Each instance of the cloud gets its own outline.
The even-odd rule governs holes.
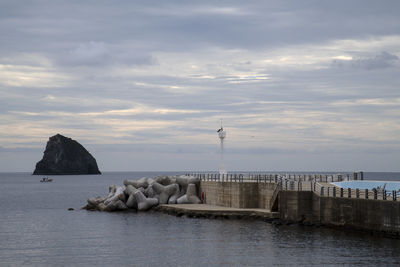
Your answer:
[[[323,154],[344,152],[353,155],[363,151],[381,155],[389,148],[398,148],[400,105],[399,85],[400,25],[398,1],[386,1],[385,5],[371,1],[304,2],[290,1],[219,1],[207,0],[202,2],[158,1],[153,2],[123,1],[117,4],[104,0],[96,1],[95,7],[90,3],[43,0],[40,5],[25,1],[0,3],[0,34],[4,37],[0,45],[0,146],[10,149],[30,144],[40,148],[50,136],[59,132],[97,148],[103,153],[103,162],[123,159],[128,163],[130,150],[135,151],[135,159],[146,165],[141,157],[144,153],[149,166],[155,157],[160,162],[170,153],[171,157],[167,162],[178,168],[183,159],[178,152],[186,155],[185,164],[195,157],[199,166],[214,166],[219,143],[215,131],[223,117],[228,134],[226,144],[233,161],[249,167],[274,161],[275,154],[301,154],[305,164],[307,159],[317,160],[314,153],[319,153],[321,163],[332,158]],[[299,166],[296,157],[288,157],[287,165]],[[107,150],[112,150],[114,156],[107,156]]]
[[[101,65],[102,66],[107,66],[111,64],[145,65],[149,64],[153,64],[157,61],[150,55],[141,53],[134,50],[130,50],[126,48],[117,47],[107,44],[103,42],[98,42],[90,41],[90,42],[78,44],[76,47],[69,51],[64,55],[60,55],[59,60],[60,64],[65,64],[75,66],[86,66],[93,67]]]
[[[110,52],[108,47],[102,42],[93,42],[80,44],[70,52],[66,59],[67,63],[68,61],[72,64],[85,65],[95,65],[107,61],[110,56]]]
[[[333,66],[343,68],[365,69],[366,70],[382,69],[400,66],[399,57],[393,54],[384,51],[379,54],[371,57],[359,58],[352,58],[344,60],[340,59],[336,59],[332,62]]]

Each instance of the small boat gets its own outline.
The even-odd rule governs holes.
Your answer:
[[[46,177],[43,178],[39,181],[42,182],[52,182],[53,180],[53,179]]]

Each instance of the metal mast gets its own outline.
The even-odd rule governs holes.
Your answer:
[[[223,128],[222,123],[222,118],[221,120],[221,127],[218,131],[217,129],[218,136],[220,140],[220,145],[221,149],[220,154],[220,163],[219,172],[222,176],[222,174],[227,174],[227,171],[224,162],[224,139],[226,136],[226,132]]]

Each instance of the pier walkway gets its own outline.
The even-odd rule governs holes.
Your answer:
[[[250,208],[236,208],[220,206],[204,204],[167,204],[158,206],[156,211],[159,211],[170,214],[181,215],[186,215],[189,217],[194,216],[194,217],[233,218],[251,218],[264,219],[271,220],[279,218],[279,212],[272,212],[266,209]]]

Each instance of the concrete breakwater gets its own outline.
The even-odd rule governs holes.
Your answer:
[[[287,223],[299,223],[309,225],[323,225],[348,228],[372,232],[378,232],[400,237],[400,201],[395,191],[341,188],[329,182],[343,181],[343,177],[339,175],[325,176],[282,176],[269,174],[250,177],[240,176],[230,176],[217,180],[215,176],[197,175],[145,178],[137,180],[125,180],[123,186],[111,186],[107,196],[88,199],[88,203],[84,208],[89,210],[110,211],[133,210],[143,211],[151,209],[178,216],[213,218],[250,218]]]
[[[89,210],[107,211],[107,212],[128,210],[147,211],[158,205],[165,204],[197,204],[202,202],[199,198],[197,189],[201,179],[190,176],[157,176],[159,177],[149,178],[144,177],[138,180],[124,180],[123,186],[110,185],[109,190],[109,195],[102,197],[100,196],[88,199],[86,205],[82,208]]]
[[[295,180],[294,178],[262,179],[244,179],[239,182],[229,181],[212,181],[203,176],[200,183],[200,193],[203,197],[205,204],[246,209],[263,209],[277,213],[280,221],[309,224],[325,225],[335,227],[342,227],[372,232],[378,232],[400,237],[400,204],[396,192],[389,192],[372,190],[344,189],[329,183],[312,180]]]

